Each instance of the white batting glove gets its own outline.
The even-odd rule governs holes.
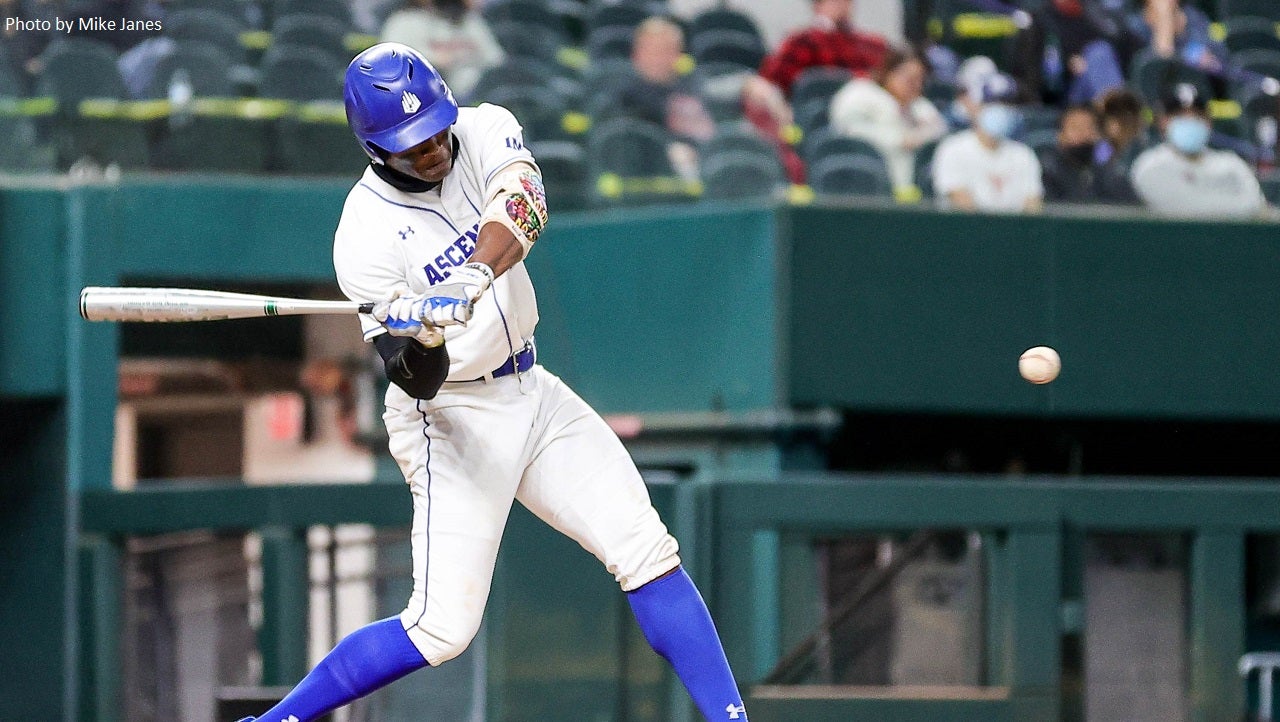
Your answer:
[[[425,323],[421,319],[425,296],[404,295],[404,291],[398,289],[388,300],[375,306],[373,316],[394,336],[414,338],[428,348],[439,347],[444,341],[444,336],[438,327]]]
[[[422,298],[423,302],[419,318],[424,323],[440,327],[455,325],[466,325],[471,319],[475,303],[494,281],[494,275],[492,269],[484,263],[469,263],[452,269],[446,281],[431,288]]]

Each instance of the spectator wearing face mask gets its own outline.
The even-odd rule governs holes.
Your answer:
[[[1213,150],[1208,147],[1211,129],[1205,100],[1193,84],[1176,84],[1162,98],[1162,115],[1158,123],[1166,141],[1143,153],[1134,163],[1132,177],[1134,187],[1147,208],[1160,215],[1191,217],[1247,218],[1263,214],[1268,208],[1256,176],[1246,162],[1230,151]]]
[[[1020,122],[1020,114],[1013,102],[1017,86],[1007,75],[997,74],[986,79],[980,93],[973,128],[950,135],[941,142],[934,156],[933,167],[934,188],[943,207],[974,211],[1015,213],[1020,212],[1038,213],[1043,207],[1043,190],[1040,164],[1030,147],[1011,139]]]
[[[1046,200],[1050,202],[1067,203],[1087,203],[1097,201],[1095,154],[1100,137],[1097,117],[1091,106],[1079,105],[1068,108],[1060,117],[1057,144],[1041,156],[1042,176]]]

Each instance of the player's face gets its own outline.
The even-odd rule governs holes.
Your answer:
[[[426,141],[407,150],[387,156],[386,166],[398,172],[429,183],[439,183],[450,172],[452,165],[452,140],[450,128],[446,128]]]

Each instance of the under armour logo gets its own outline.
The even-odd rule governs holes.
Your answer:
[[[418,97],[411,92],[407,90],[403,92],[402,99],[402,106],[406,114],[412,114],[418,111],[421,106],[421,102]]]
[[[729,716],[728,718],[732,720],[741,719],[745,712],[745,705],[738,705],[728,704],[725,709]]]
[[[280,722],[300,722],[299,718],[295,715],[291,715],[288,717]]]
[[[411,226],[407,226],[406,229],[399,231],[398,232],[402,240],[406,240],[409,236],[415,233]]]

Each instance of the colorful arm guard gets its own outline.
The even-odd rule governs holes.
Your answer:
[[[481,222],[481,227],[490,222],[497,222],[509,229],[521,245],[523,252],[522,258],[526,257],[548,221],[546,197],[542,179],[538,170],[530,164],[521,162],[504,169],[494,180],[494,185],[497,189],[486,206]]]

